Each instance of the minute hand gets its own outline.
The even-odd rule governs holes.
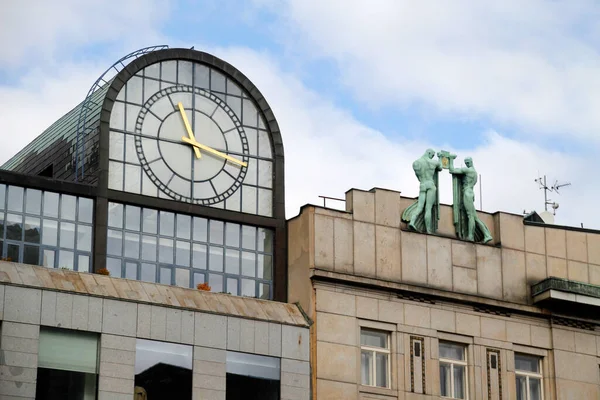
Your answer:
[[[208,146],[201,144],[196,141],[186,137],[182,137],[182,141],[192,145],[193,146],[204,150],[218,156],[237,164],[246,167],[248,164],[226,154],[216,150]]]

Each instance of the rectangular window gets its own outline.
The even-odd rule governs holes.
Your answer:
[[[366,329],[361,329],[361,383],[364,385],[381,387],[386,388],[390,388],[390,383],[389,379],[390,373],[390,358],[389,333]]]
[[[280,397],[280,358],[228,351],[226,355],[226,400],[233,400],[242,399],[253,400],[278,400]]]
[[[542,400],[543,397],[542,392],[541,358],[536,356],[521,354],[515,354],[515,368],[516,382],[517,400]]]
[[[193,362],[192,353],[192,346],[148,340],[136,339],[135,382],[134,394],[141,399],[192,399],[192,387],[193,383],[192,366]]]
[[[439,347],[440,388],[440,394],[445,397],[460,399],[467,399],[466,380],[467,364],[465,352],[466,349],[464,345],[445,342],[440,342]]]
[[[66,399],[79,399],[92,400],[96,399],[96,391],[98,368],[98,335],[93,333],[51,328],[41,328],[40,332],[36,394],[36,399],[43,400]]]

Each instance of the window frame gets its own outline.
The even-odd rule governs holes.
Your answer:
[[[370,368],[370,383],[363,382],[361,373],[361,385],[369,387],[387,389],[391,389],[391,361],[392,356],[391,347],[391,341],[392,333],[388,331],[362,326],[360,326],[360,336],[362,337],[363,331],[371,331],[386,334],[386,348],[377,347],[360,344],[360,337],[359,339],[361,356],[364,350],[366,352],[371,352],[372,358]],[[387,355],[386,372],[386,386],[379,386],[376,384],[377,380],[377,374],[376,357],[378,353]],[[362,360],[360,363],[362,369]]]
[[[540,380],[540,400],[544,400],[544,390],[543,367],[543,357],[535,354],[530,354],[519,352],[514,352],[515,366],[515,388],[516,386],[516,380],[518,376],[524,376],[526,379],[526,400],[530,400],[531,395],[530,390],[530,378],[535,378]],[[516,367],[516,359],[517,355],[522,355],[524,356],[537,358],[538,364],[538,373],[534,372],[522,370],[518,370]]]
[[[468,379],[468,346],[467,344],[448,341],[444,340],[440,340],[438,343],[438,352],[440,346],[444,343],[462,347],[463,353],[463,360],[452,359],[446,358],[439,356],[439,364],[446,364],[450,365],[450,386],[451,396],[443,396],[441,393],[441,378],[440,381],[440,396],[445,398],[458,399],[455,397],[454,372],[454,366],[457,365],[464,366],[464,370],[465,370],[463,382],[464,386],[464,391],[465,395],[464,400],[469,400]]]

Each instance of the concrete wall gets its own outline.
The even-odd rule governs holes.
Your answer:
[[[135,338],[140,338],[194,345],[193,384],[193,399],[225,399],[225,356],[227,350],[281,357],[281,400],[309,400],[309,332],[307,328],[191,311],[187,310],[88,296],[0,284],[0,399],[34,399],[38,360],[38,345],[40,325],[100,333],[99,400],[130,400],[134,391]]]
[[[442,206],[439,235],[428,235],[407,231],[400,218],[403,210],[415,200],[402,198],[399,193],[381,189],[370,191],[351,190],[347,194],[347,212],[311,207],[304,208],[302,214],[289,223],[289,237],[290,255],[296,255],[290,262],[290,268],[299,277],[291,283],[299,285],[300,277],[306,279],[306,267],[339,274],[376,280],[371,282],[384,285],[388,282],[401,283],[526,305],[531,304],[530,285],[551,276],[569,279],[592,284],[600,284],[600,235],[551,227],[524,226],[522,216],[502,213],[492,214],[480,213],[480,217],[488,226],[494,237],[491,244],[481,245],[455,239],[450,206]],[[291,293],[292,297],[301,302],[305,310],[311,310],[304,297]],[[306,245],[305,240],[310,240],[311,247]]]
[[[478,399],[516,399],[515,387],[514,352],[542,356],[544,400],[560,399],[597,400],[600,396],[600,332],[552,324],[545,318],[499,315],[477,312],[471,307],[437,301],[433,304],[400,299],[383,291],[360,290],[339,284],[316,283],[316,363],[315,367],[317,400],[342,399],[346,400],[387,399],[420,400],[440,398],[438,347],[440,339],[464,344],[467,348],[469,399]],[[373,388],[360,385],[360,327],[376,328],[390,333],[392,340],[392,374],[391,389]],[[411,392],[410,336],[423,338],[425,370],[424,395]],[[488,382],[487,350],[497,352],[500,357],[500,380]]]

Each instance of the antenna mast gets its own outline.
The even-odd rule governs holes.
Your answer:
[[[553,215],[556,215],[556,211],[559,207],[559,204],[555,202],[548,198],[548,192],[554,192],[560,195],[559,189],[566,186],[570,186],[571,184],[570,182],[559,184],[557,180],[555,180],[555,183],[550,187],[547,186],[547,182],[546,175],[542,176],[544,177],[539,177],[534,181],[538,183],[540,189],[544,189],[544,201],[545,211],[548,211],[548,204],[552,207],[553,211]]]

